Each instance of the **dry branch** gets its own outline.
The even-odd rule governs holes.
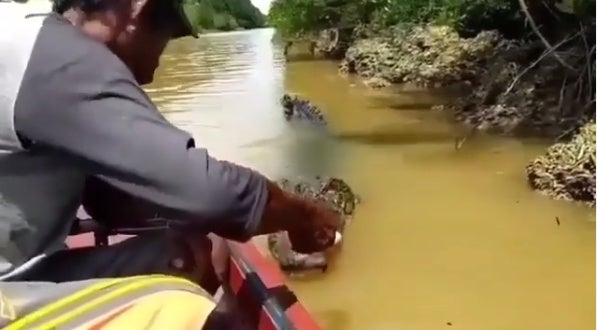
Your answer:
[[[531,27],[537,36],[538,36],[545,46],[554,56],[564,67],[576,73],[576,69],[562,59],[558,54],[553,51],[553,47],[550,43],[540,31],[534,19],[529,11],[528,7],[525,0],[519,0],[520,5],[522,10],[527,18],[528,21]]]
[[[545,51],[539,58],[532,63],[516,76],[510,85],[506,90],[504,94],[507,94],[512,91],[512,90],[520,79],[530,70],[533,68],[547,56],[551,54],[558,55],[554,53],[557,48],[566,43],[577,37],[580,33],[580,31],[571,36],[564,39],[559,42],[555,46],[551,46],[547,49]]]

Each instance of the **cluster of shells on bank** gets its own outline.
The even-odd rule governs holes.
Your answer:
[[[595,205],[596,184],[595,163],[596,144],[595,133],[595,122],[584,125],[571,141],[563,143],[558,143],[548,148],[545,154],[532,161],[526,168],[529,184],[535,189],[554,198],[558,199],[581,202],[593,206]]]
[[[353,43],[348,49],[339,69],[341,73],[355,73],[368,80],[374,78],[378,81],[384,80],[390,83],[410,82],[429,87],[439,86],[470,79],[475,76],[477,62],[492,55],[499,37],[497,33],[491,31],[483,32],[473,38],[468,39],[460,37],[456,31],[446,26],[432,26],[396,25],[374,34],[363,32],[363,28],[356,30]]]
[[[339,69],[341,74],[354,73],[364,78],[364,84],[372,88],[378,88],[400,83],[411,83],[428,88],[441,87],[464,82],[474,90],[468,96],[451,105],[438,106],[439,109],[451,109],[458,120],[477,130],[497,131],[508,132],[514,130],[522,122],[526,113],[511,104],[497,100],[501,88],[514,77],[519,69],[519,65],[512,63],[501,64],[490,67],[502,50],[516,48],[516,43],[503,39],[496,31],[483,31],[473,38],[463,38],[451,27],[427,25],[425,26],[397,25],[376,34],[359,30],[355,33],[353,45],[348,49]]]

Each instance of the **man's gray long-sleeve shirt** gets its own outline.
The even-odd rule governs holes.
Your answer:
[[[2,36],[0,46],[0,235],[0,255],[15,266],[36,255],[50,250],[65,238],[79,203],[84,182],[88,177],[93,176],[126,193],[157,206],[157,212],[163,209],[165,214],[178,214],[183,220],[196,221],[209,231],[223,226],[239,234],[236,239],[246,239],[254,232],[262,216],[267,197],[266,179],[254,172],[210,157],[206,149],[196,148],[192,136],[167,122],[136,82],[128,68],[102,44],[90,39],[60,16],[52,15],[45,18],[30,18],[2,28],[16,31],[14,36]],[[123,205],[111,205],[112,213]]]

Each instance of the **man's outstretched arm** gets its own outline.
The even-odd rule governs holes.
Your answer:
[[[196,216],[183,213],[175,209],[168,209],[156,203],[137,197],[115,187],[108,181],[99,177],[92,176],[87,179],[83,196],[82,203],[87,213],[95,219],[114,227],[122,226],[131,227],[144,223],[148,219],[159,217],[164,219],[185,220],[193,222],[201,227],[200,229],[208,230],[226,238],[243,241],[252,235],[269,233],[281,230],[286,230],[295,223],[304,223],[315,214],[315,210],[308,211],[310,203],[295,195],[284,192],[272,182],[268,181],[266,185],[268,197],[262,215],[257,227],[252,230],[237,226],[234,222],[226,221],[218,221],[207,226],[199,221],[193,221]]]
[[[234,234],[232,238],[245,239],[256,233],[264,216],[270,195],[266,178],[254,171],[215,159],[204,149],[196,147],[192,136],[167,122],[136,83],[129,71],[110,54],[101,54],[102,50],[91,48],[78,54],[74,51],[71,59],[65,59],[63,66],[30,72],[25,77],[15,109],[15,128],[22,137],[31,142],[30,149],[34,152],[49,152],[70,158],[73,164],[112,187],[152,206],[149,210],[156,216],[171,216],[196,222],[210,231]],[[114,201],[112,208],[116,210],[128,205]],[[284,200],[285,209],[294,204]]]

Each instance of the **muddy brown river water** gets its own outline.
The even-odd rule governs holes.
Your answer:
[[[336,175],[346,179],[364,199],[352,224],[347,230],[342,253],[328,273],[322,276],[295,279],[290,284],[325,329],[401,329],[540,330],[595,329],[595,209],[551,200],[532,192],[525,183],[524,166],[530,159],[543,152],[548,142],[483,136],[467,141],[462,149],[454,151],[454,137],[459,130],[444,114],[428,110],[438,99],[438,93],[410,90],[371,91],[357,81],[337,76],[336,64],[324,61],[285,62],[280,45],[272,43],[273,30],[263,30],[203,35],[199,40],[181,39],[169,45],[156,81],[146,89],[168,118],[178,126],[193,133],[198,144],[207,147],[213,155],[254,167],[271,177],[290,176]],[[300,94],[321,106],[330,124],[327,131],[289,124],[284,121],[278,101],[284,91]]]

